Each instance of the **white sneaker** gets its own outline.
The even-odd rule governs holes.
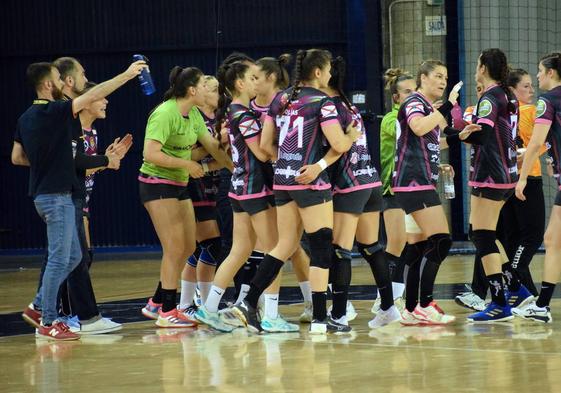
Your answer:
[[[304,310],[300,316],[298,320],[302,323],[311,323],[313,318],[313,307],[312,302],[304,302]]]
[[[526,319],[528,319],[543,323],[550,323],[554,320],[551,315],[550,309],[548,306],[544,307],[538,307],[535,301],[532,302],[521,308],[512,308],[511,311],[513,315]]]
[[[371,313],[375,315],[380,311],[381,305],[381,298],[379,295],[375,300],[373,305],[371,309]]]
[[[314,335],[326,335],[327,333],[327,323],[326,321],[320,322],[322,321],[312,321],[310,325],[309,334]]]
[[[122,329],[122,324],[117,323],[112,321],[111,319],[102,317],[98,320],[92,323],[88,324],[82,324],[79,332],[76,332],[81,335],[91,335],[102,334],[117,331]]]
[[[420,315],[424,320],[424,325],[445,325],[454,322],[456,318],[453,316],[445,314],[436,303],[437,302],[433,301],[426,307],[421,307],[419,303],[415,310],[416,314]]]
[[[350,301],[347,301],[346,311],[346,315],[347,321],[351,321],[355,319],[356,319],[357,315],[358,315],[354,307]],[[328,316],[331,316],[332,306],[329,306],[328,310],[327,311]]]
[[[368,322],[368,326],[372,329],[376,329],[394,322],[401,321],[401,315],[397,307],[394,305],[385,311],[381,310],[376,314],[375,318]]]
[[[405,309],[405,302],[403,298],[401,297],[396,297],[398,298],[394,298],[394,304],[397,308],[400,313]],[[371,313],[375,315],[380,311],[381,305],[381,298],[377,297],[371,309]]]
[[[483,311],[486,307],[485,301],[473,292],[471,290],[461,293],[455,297],[455,301],[458,305],[477,311]]]

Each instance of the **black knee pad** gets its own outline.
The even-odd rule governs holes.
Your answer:
[[[440,234],[435,234],[429,237],[427,241],[428,243],[425,250],[424,256],[430,261],[440,264],[447,256],[452,244],[451,238],[449,234],[439,233]]]
[[[332,279],[332,283],[334,288],[339,287],[347,287],[350,285],[351,277],[351,264],[352,254],[351,250],[344,249],[336,245],[334,245],[333,253],[335,257],[333,261],[333,264],[330,269],[330,276]]]
[[[477,250],[477,254],[482,258],[489,254],[500,253],[498,246],[496,244],[496,231],[488,230],[473,230],[472,240]]]
[[[214,265],[215,264],[219,257],[221,252],[222,246],[221,239],[220,237],[216,237],[214,238],[208,239],[201,241],[200,245],[206,252],[214,261]]]
[[[426,241],[422,241],[417,243],[411,244],[407,243],[405,247],[404,256],[404,264],[410,268],[418,264],[422,259],[426,246],[428,242]]]
[[[383,249],[382,244],[381,246],[379,242],[372,243],[374,244],[368,244],[370,245],[359,243],[357,241],[357,247],[362,257],[367,260],[370,256],[375,254],[378,252],[383,251]]]
[[[323,228],[313,233],[308,233],[307,235],[309,240],[310,256],[310,266],[325,269],[329,269],[332,264],[332,259],[333,247],[332,243],[333,239],[333,231],[329,228]]]

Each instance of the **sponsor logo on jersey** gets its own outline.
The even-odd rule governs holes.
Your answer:
[[[418,102],[410,102],[406,107],[406,115],[408,116],[413,113],[415,112],[419,112],[424,113],[423,108],[424,107],[422,103]]]
[[[299,173],[297,170],[293,170],[289,165],[286,169],[282,168],[276,168],[275,171],[275,175],[281,175],[288,179],[290,177],[299,175]]]
[[[321,110],[322,117],[335,117],[338,115],[336,107],[334,104],[327,104],[322,107]]]
[[[477,108],[477,116],[480,117],[485,117],[492,113],[492,106],[491,102],[487,99],[483,99],[479,104]]]
[[[245,136],[248,136],[256,134],[260,131],[260,126],[258,122],[254,119],[247,119],[240,123],[239,128],[240,132]]]
[[[302,161],[303,159],[302,155],[299,153],[292,153],[280,152],[279,155],[279,159],[283,159],[289,161]]]
[[[544,100],[540,98],[537,103],[536,108],[536,117],[540,117],[544,115],[547,109],[547,105],[545,101]]]
[[[237,179],[239,180],[232,181],[232,185],[234,189],[237,189],[239,187],[243,187],[245,183],[244,183],[243,179]]]

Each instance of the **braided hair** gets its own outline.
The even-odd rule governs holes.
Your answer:
[[[244,78],[246,73],[249,69],[248,65],[239,61],[229,64],[222,64],[219,68],[217,74],[217,79],[219,83],[218,91],[219,95],[219,101],[216,115],[215,130],[219,136],[223,120],[226,118],[227,111],[228,107],[232,101],[235,90],[235,86],[236,80]]]

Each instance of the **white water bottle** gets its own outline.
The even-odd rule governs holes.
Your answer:
[[[444,191],[444,198],[449,200],[455,198],[455,194],[454,177],[453,170],[451,166],[447,164],[442,165],[442,180]]]

